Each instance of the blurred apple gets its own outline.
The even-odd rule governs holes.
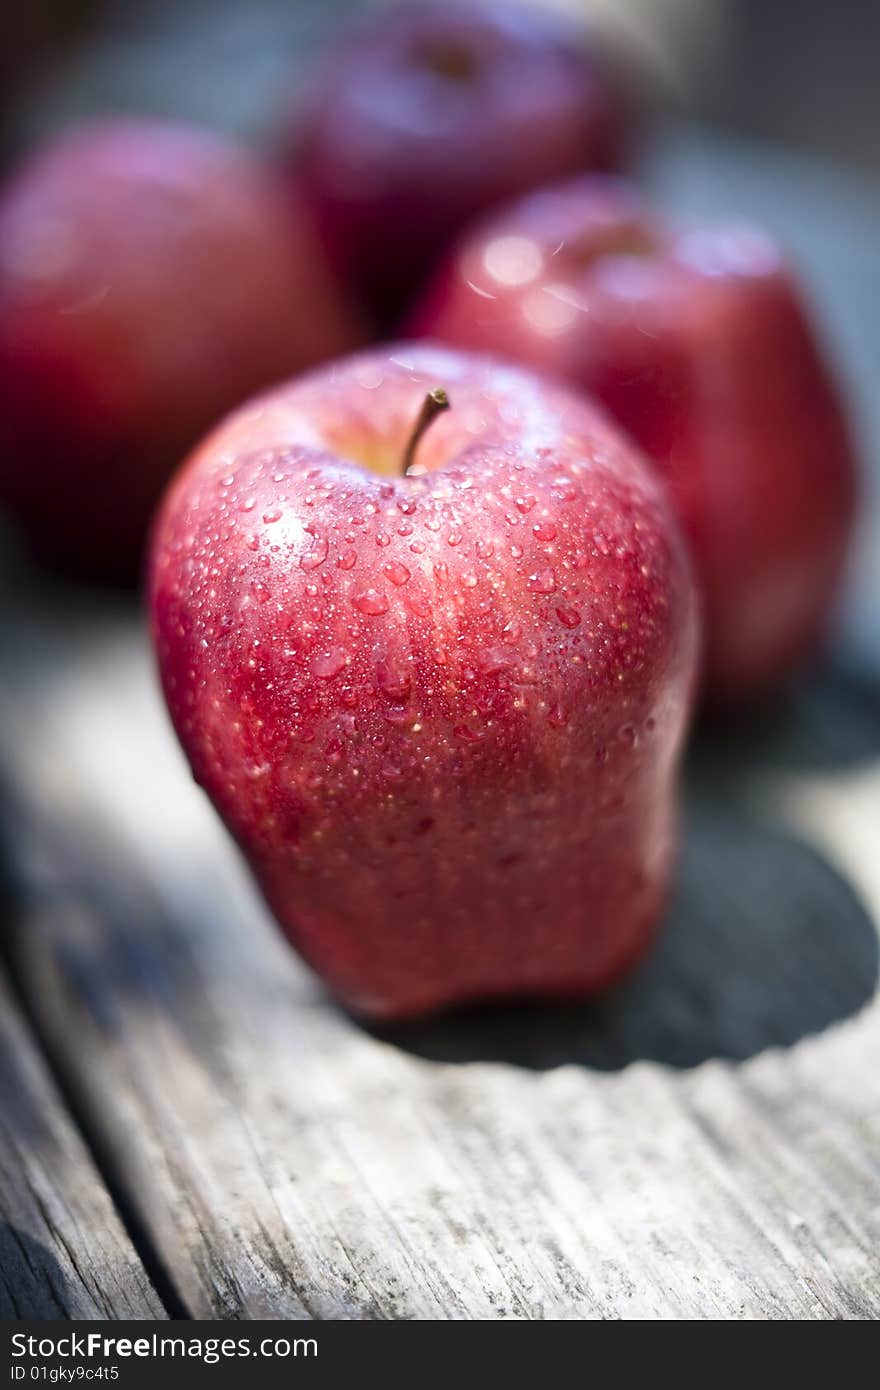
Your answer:
[[[473,349],[497,351],[573,382],[600,400],[656,463],[667,480],[692,548],[706,609],[705,688],[708,700],[730,706],[776,687],[812,650],[827,627],[844,565],[854,515],[855,466],[842,405],[792,276],[770,238],[748,226],[669,228],[629,188],[612,179],[583,178],[541,191],[501,210],[467,234],[414,313],[412,332]]]
[[[493,204],[546,181],[581,170],[616,168],[621,160],[629,125],[616,87],[574,20],[507,0],[427,0],[411,1],[370,16],[329,64],[286,138],[290,168],[301,182],[322,237],[337,266],[382,327],[393,322],[447,246],[471,218]]]
[[[143,536],[155,502],[175,464],[206,428],[255,389],[357,343],[361,331],[337,296],[321,254],[284,184],[247,149],[202,129],[163,123],[124,121],[84,126],[61,136],[22,165],[0,197],[0,503],[17,516],[38,552],[55,562],[107,578],[131,578],[137,573]]]

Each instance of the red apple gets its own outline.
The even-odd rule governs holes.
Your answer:
[[[0,198],[0,500],[21,519],[38,550],[53,560],[112,578],[136,574],[142,538],[156,500],[180,457],[218,417],[257,389],[358,342],[359,330],[337,298],[322,259],[284,184],[245,148],[206,131],[164,123],[116,122],[82,127],[57,139],[23,166]]]
[[[684,548],[659,486],[635,451],[591,405],[516,368],[417,344],[357,355],[261,397],[223,423],[193,455],[165,497],[151,549],[151,612],[160,672],[171,716],[194,772],[242,848],[284,932],[347,1005],[363,1015],[391,1019],[491,996],[580,996],[611,981],[644,951],[662,906],[676,837],[676,783],[694,661],[694,604]],[[452,403],[423,435],[425,394],[443,389]]]
[[[452,240],[472,218],[491,205],[551,179],[587,169],[611,169],[620,163],[628,124],[613,83],[574,22],[506,0],[425,0],[392,7],[364,22],[330,64],[286,136],[291,164],[335,263],[383,327],[391,324]]]
[[[469,348],[498,351],[570,381],[598,398],[651,457],[666,477],[691,546],[705,602],[705,689],[711,702],[735,704],[774,688],[813,648],[824,630],[837,592],[853,523],[855,482],[853,454],[838,393],[823,361],[798,290],[776,247],[763,233],[744,227],[673,229],[643,205],[633,192],[614,180],[584,178],[540,192],[505,209],[467,234],[416,310],[411,331]]]

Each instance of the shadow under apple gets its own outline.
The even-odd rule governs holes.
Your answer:
[[[43,1320],[66,1319],[77,1315],[72,1305],[67,1282],[56,1258],[46,1245],[6,1220],[0,1220],[0,1320],[5,1321],[38,1319]]]
[[[858,1012],[873,995],[878,979],[878,936],[854,890],[816,851],[787,832],[764,825],[733,804],[720,804],[696,787],[688,796],[683,859],[669,917],[644,965],[624,983],[590,1004],[555,1007],[493,1007],[381,1030],[379,1036],[409,1052],[442,1062],[500,1061],[538,1070],[571,1063],[614,1071],[641,1059],[683,1069],[713,1058],[743,1060],[771,1046],[788,1046]]]
[[[849,768],[880,759],[880,667],[859,658],[856,653],[845,651],[830,653],[807,670],[783,692],[730,719],[703,720],[690,757],[712,773],[741,775],[744,765],[798,772],[818,772]]]

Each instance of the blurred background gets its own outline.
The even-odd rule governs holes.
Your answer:
[[[880,155],[875,55],[880,49],[880,7],[872,0],[767,5],[757,0],[535,0],[539,4],[587,17],[600,47],[617,66],[645,111],[642,174],[658,202],[684,218],[750,217],[767,226],[793,254],[842,377],[865,458],[872,462],[879,430],[875,403],[880,348],[871,314],[856,311],[875,281],[875,226],[880,213]],[[158,114],[198,121],[273,148],[281,122],[323,56],[357,13],[386,7],[395,0],[178,0],[164,5],[145,0],[35,0],[27,6],[5,5],[0,19],[0,169],[9,166],[48,135],[85,116],[114,113]],[[871,617],[880,564],[869,545],[852,607],[857,630]],[[880,501],[869,469],[866,511]]]
[[[662,949],[631,988],[597,1009],[426,1025],[399,1045],[431,1061],[506,1061],[537,1069],[574,1061],[612,1072],[644,1059],[686,1069],[717,1056],[742,1060],[826,1031],[795,1074],[780,1051],[759,1123],[778,1117],[786,1141],[763,1158],[733,1092],[720,1090],[715,1128],[673,1125],[664,1161],[652,1132],[632,1162],[646,1171],[644,1202],[617,1201],[636,1272],[656,1258],[648,1209],[676,1211],[698,1247],[716,1221],[719,1248],[740,1254],[730,1213],[768,1207],[780,1228],[774,1244],[808,1251],[788,1219],[790,1156],[825,1151],[832,1123],[844,1164],[817,1163],[822,1260],[861,1202],[865,1231],[877,1215],[876,1190],[859,1185],[869,1154],[877,1033],[878,809],[880,802],[880,530],[880,339],[876,319],[880,214],[880,4],[875,0],[530,0],[585,16],[653,115],[641,173],[664,208],[711,219],[743,215],[768,226],[793,251],[853,412],[865,467],[864,525],[836,650],[775,709],[701,741],[687,773],[685,866]],[[240,1283],[221,1266],[230,1230],[292,1263],[294,1247],[280,1203],[250,1201],[285,1156],[290,1134],[309,1134],[314,1096],[325,1094],[328,1056],[342,1079],[340,1114],[374,1105],[357,1067],[394,1065],[339,1011],[314,1008],[316,986],[269,926],[208,802],[189,780],[160,705],[135,600],[58,581],[25,566],[0,517],[0,799],[8,874],[9,960],[24,1013],[36,1019],[46,1051],[146,1259],[156,1252],[196,1316],[288,1316],[287,1293],[232,1302]],[[116,113],[174,116],[271,144],[282,113],[352,16],[394,0],[6,0],[0,7],[0,174],[44,137],[83,117]],[[389,1159],[386,1200],[406,1232],[423,1230],[425,1213],[410,1195],[411,1146],[385,1150],[386,1098],[401,1081],[392,1069],[369,1137]],[[629,1177],[619,1137],[664,1114],[637,1089],[598,1126],[590,1107],[588,1142],[612,1135],[608,1170]],[[328,1182],[319,1205],[343,1204],[342,1229],[370,1243],[374,1210],[356,1206],[362,1174],[345,1166],[335,1191]],[[704,1171],[720,1170],[717,1136],[727,1123],[731,1158],[714,1211],[694,1202],[689,1159],[705,1144]],[[511,1241],[503,1154],[487,1177],[480,1223]],[[187,1211],[190,1183],[207,1229],[181,1257],[180,1211]],[[344,1164],[332,1116],[315,1170]],[[201,1273],[218,1265],[221,1302],[202,1301]],[[28,1252],[42,1217],[16,1217]],[[862,1268],[846,1249],[841,1280],[857,1286]],[[0,1112],[26,1091],[16,1076],[0,1097]],[[803,1113],[779,1102],[801,1086],[807,1097]],[[748,1198],[731,1199],[737,1168]]]
[[[71,117],[99,110],[155,111],[209,121],[244,133],[263,134],[280,90],[309,67],[316,49],[353,12],[384,0],[178,0],[160,5],[151,0],[32,0],[28,5],[5,5],[0,20],[0,77],[4,96],[4,150],[7,155]],[[771,5],[759,0],[543,0],[546,4],[588,15],[599,30],[650,83],[658,101],[680,115],[708,121],[734,132],[764,137],[880,176],[876,58],[880,45],[880,7],[872,0],[811,0]]]

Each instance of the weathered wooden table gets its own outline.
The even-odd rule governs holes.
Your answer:
[[[0,627],[0,824],[5,874],[5,978],[0,983],[0,1316],[254,1318],[852,1318],[880,1313],[880,1007],[877,990],[880,897],[880,535],[875,488],[869,496],[843,640],[781,707],[696,740],[688,774],[686,843],[678,890],[656,953],[633,980],[593,1007],[475,1013],[377,1036],[344,1016],[278,937],[212,811],[189,779],[160,707],[139,616],[123,599],[66,590],[8,562]],[[871,459],[880,456],[879,198],[826,172],[744,147],[679,132],[661,141],[646,171],[663,200],[689,211],[753,214],[777,229],[796,250],[844,367]]]

